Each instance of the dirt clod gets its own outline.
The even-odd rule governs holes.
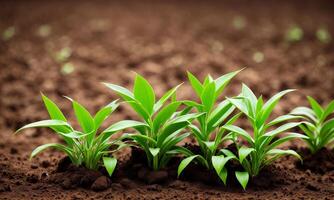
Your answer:
[[[105,176],[99,176],[101,177],[97,178],[91,186],[91,189],[95,191],[102,191],[106,189],[110,186],[110,182],[109,178],[108,178]]]

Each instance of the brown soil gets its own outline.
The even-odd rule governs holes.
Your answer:
[[[253,179],[246,193],[232,179],[227,187],[220,184],[210,184],[189,179],[186,175],[179,180],[175,179],[175,163],[158,174],[149,174],[141,160],[136,165],[126,165],[129,161],[129,150],[120,153],[120,165],[114,177],[109,179],[104,171],[92,172],[66,164],[66,159],[59,168],[58,162],[65,156],[57,151],[47,151],[30,161],[29,154],[38,145],[49,142],[59,142],[58,137],[47,130],[29,130],[18,136],[13,136],[13,131],[26,123],[48,118],[40,99],[39,92],[42,91],[57,102],[72,123],[74,118],[71,106],[61,95],[70,96],[85,105],[92,112],[118,97],[104,87],[100,82],[111,82],[130,87],[134,76],[130,71],[135,71],[144,75],[154,86],[159,96],[170,87],[186,81],[185,72],[188,70],[201,77],[209,73],[215,76],[243,67],[247,67],[231,84],[224,95],[230,96],[239,93],[241,82],[245,82],[258,94],[262,94],[266,98],[278,91],[288,88],[295,88],[299,91],[285,97],[275,111],[275,115],[286,113],[298,105],[308,105],[304,95],[311,95],[323,103],[327,103],[334,98],[334,41],[324,44],[318,41],[314,34],[318,27],[325,25],[334,36],[334,25],[333,16],[334,4],[330,1],[243,1],[214,1],[210,2],[196,1],[93,1],[0,1],[0,31],[4,30],[11,25],[16,27],[15,35],[8,41],[0,41],[0,135],[0,199],[219,199],[334,199],[334,170],[330,167],[317,167],[328,161],[329,152],[321,152],[314,162],[305,160],[306,167],[301,168],[293,158],[288,157],[280,160],[264,170],[257,178]],[[62,63],[56,62],[50,54],[65,47],[70,47],[73,51],[68,61],[74,65],[74,71],[68,75],[61,72]],[[292,24],[299,24],[304,30],[303,40],[295,43],[288,43],[284,40],[285,32]],[[130,108],[122,106],[105,125],[118,120],[136,118]],[[193,98],[193,93],[188,84],[184,84],[178,95],[178,99]],[[46,37],[41,37],[36,34],[39,27],[44,24],[51,26],[51,33]],[[243,17],[246,25],[240,29],[233,27],[234,17]],[[264,59],[260,62],[255,62],[252,55],[259,51],[263,53]],[[303,143],[296,141],[290,145],[301,147]],[[135,168],[142,172],[128,173]],[[139,178],[156,176],[153,180]],[[239,124],[248,128],[242,120]],[[204,171],[199,171],[198,176],[203,175]],[[120,168],[127,166],[128,171]]]

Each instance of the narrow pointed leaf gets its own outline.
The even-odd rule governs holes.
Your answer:
[[[244,190],[246,189],[248,181],[249,181],[249,176],[248,172],[244,172],[236,171],[235,174],[238,181],[240,183]]]
[[[113,157],[103,157],[103,160],[104,166],[106,169],[110,177],[111,176],[112,176],[113,173],[116,167],[117,163],[117,159]]]
[[[178,174],[178,178],[180,175],[187,166],[197,157],[198,157],[198,155],[194,155],[189,157],[188,157],[182,160],[178,167],[178,172],[177,172]]]
[[[134,87],[133,91],[135,99],[140,102],[149,114],[152,114],[153,112],[153,107],[155,103],[155,96],[154,91],[152,87],[147,81],[147,80],[138,74],[137,73],[135,80]]]

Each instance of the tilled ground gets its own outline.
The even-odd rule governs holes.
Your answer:
[[[0,31],[15,25],[15,35],[7,41],[0,41],[0,129],[1,133],[0,148],[0,199],[7,199],[206,199],[334,199],[334,170],[328,170],[323,173],[315,173],[310,170],[296,168],[293,158],[282,159],[262,174],[263,180],[274,177],[270,187],[254,184],[245,192],[238,187],[213,186],[201,183],[176,180],[161,184],[148,185],[140,181],[124,178],[113,180],[107,190],[98,192],[78,187],[64,189],[61,184],[51,183],[57,163],[64,155],[55,151],[48,151],[29,161],[29,154],[34,147],[43,143],[59,141],[57,137],[46,130],[29,130],[18,136],[13,136],[13,132],[25,123],[47,118],[47,114],[42,104],[39,93],[41,91],[57,102],[72,122],[74,118],[70,103],[61,96],[65,95],[70,96],[86,106],[92,113],[118,97],[104,87],[100,82],[111,82],[131,88],[134,71],[144,75],[153,85],[159,96],[169,88],[186,81],[186,71],[188,70],[201,77],[209,73],[215,77],[239,68],[247,67],[231,84],[224,95],[231,96],[239,93],[241,81],[250,86],[258,95],[262,94],[266,98],[283,89],[294,88],[299,90],[284,98],[275,111],[275,115],[286,113],[298,105],[307,105],[306,95],[311,95],[323,103],[327,103],[334,98],[334,41],[327,44],[319,42],[315,36],[315,31],[320,27],[325,25],[334,36],[334,4],[330,1],[252,1],[248,3],[241,1],[214,1],[210,2],[194,1],[119,1],[82,1],[78,2],[58,1],[0,1]],[[286,30],[294,24],[298,24],[304,29],[304,36],[301,42],[289,43],[284,39]],[[129,107],[122,106],[112,117],[109,123],[122,119],[137,118]],[[194,96],[189,84],[183,84],[178,95],[178,99],[193,98]],[[71,55],[61,61],[54,58],[54,54],[65,47],[71,48]],[[51,28],[49,34],[43,38],[38,32],[43,24]],[[74,66],[73,72],[67,74],[62,66],[69,63]],[[296,141],[294,145],[301,146]]]

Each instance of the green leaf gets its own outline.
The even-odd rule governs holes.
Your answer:
[[[303,107],[298,107],[294,109],[290,112],[291,115],[304,116],[313,121],[313,122],[317,122],[318,120],[316,119],[316,115],[313,110],[309,109],[311,108]]]
[[[117,101],[118,100],[114,101],[108,105],[98,111],[94,117],[95,128],[98,129],[106,118],[118,107]]]
[[[102,83],[112,90],[116,92],[126,101],[134,101],[135,99],[133,93],[131,92],[127,89],[123,87],[113,84],[107,83]]]
[[[292,128],[300,125],[302,123],[300,122],[291,122],[293,123],[288,123],[281,126],[276,129],[273,130],[264,134],[264,136],[269,137],[274,137],[278,134],[283,132]]]
[[[110,132],[114,133],[127,128],[132,128],[142,126],[147,126],[146,124],[138,121],[130,120],[122,120],[124,121],[120,121],[114,124],[109,127],[104,131],[102,132],[105,133]]]
[[[221,128],[223,128],[239,135],[245,139],[245,140],[251,144],[254,144],[254,140],[253,139],[249,134],[248,132],[247,132],[243,129],[239,127],[232,125],[226,125]]]
[[[103,157],[103,162],[106,169],[110,177],[111,176],[112,176],[113,173],[116,167],[117,163],[117,159],[113,157]]]
[[[187,166],[197,157],[198,157],[198,155],[194,155],[189,157],[188,157],[182,160],[179,165],[178,168],[178,176],[177,174],[178,178],[180,175]]]
[[[234,157],[225,157],[222,155],[218,156],[212,156],[212,164],[216,172],[224,183],[225,184],[226,184],[227,172],[227,171],[228,170],[224,169],[226,164],[229,160],[233,158]]]
[[[246,105],[245,105],[243,101],[245,100],[241,98],[230,98],[226,97],[227,100],[231,103],[243,113],[247,116],[251,118],[253,118],[253,116],[251,116],[251,114],[248,109]]]
[[[306,136],[301,134],[295,133],[290,133],[285,136],[275,141],[271,144],[270,145],[267,149],[269,150],[274,148],[281,144],[282,144],[290,140],[299,138],[303,139],[307,139],[310,138]]]
[[[243,84],[242,85],[242,93],[243,97],[244,97],[249,100],[249,101],[251,104],[252,112],[255,113],[256,111],[257,102],[257,98],[250,88],[247,85]]]
[[[203,87],[200,81],[192,74],[188,71],[187,73],[188,77],[189,80],[191,85],[199,98],[200,97],[202,96]]]
[[[90,133],[94,131],[95,129],[94,119],[93,118],[87,110],[81,105],[77,102],[68,97],[65,97],[72,101],[72,105],[75,113],[75,115],[81,127],[85,133]]]
[[[182,103],[178,102],[173,102],[165,107],[158,113],[153,122],[153,126],[155,131],[159,130],[160,126],[162,126],[167,120],[171,118],[171,117],[176,111],[180,105]]]
[[[288,150],[276,149],[272,149],[268,151],[267,154],[268,155],[276,156],[291,155],[297,158],[302,161],[302,159],[300,155],[294,151],[292,150]]]
[[[45,95],[41,94],[42,96],[43,101],[45,105],[45,107],[46,107],[51,119],[65,121],[65,122],[67,121],[65,117],[61,111],[55,103],[47,97]]]
[[[70,149],[63,145],[56,143],[49,143],[51,144],[46,144],[39,146],[33,150],[33,152],[31,154],[30,158],[36,157],[35,156],[48,148],[54,148],[60,151],[62,151],[66,153],[69,157],[72,157],[72,154],[71,149]]]
[[[216,83],[212,82],[205,86],[205,87],[201,95],[201,100],[204,106],[205,111],[208,112],[209,112],[214,104],[215,100],[215,84]]]
[[[242,146],[239,150],[238,152],[239,156],[239,160],[241,164],[245,158],[252,152],[256,150],[254,148],[250,148]]]
[[[289,120],[297,119],[301,118],[300,116],[292,115],[284,115],[280,116],[276,118],[267,124],[266,127],[270,127],[279,123]]]
[[[167,92],[160,98],[158,102],[155,103],[154,107],[153,111],[154,109],[154,113],[158,111],[163,105],[167,100],[175,94],[177,90],[182,84],[179,84],[179,85],[171,89]]]
[[[225,88],[229,83],[233,77],[235,77],[238,73],[242,71],[243,69],[237,71],[231,72],[220,77],[215,80],[216,88],[216,98],[222,93]]]
[[[133,92],[134,94],[135,99],[139,101],[147,111],[150,114],[154,113],[153,112],[153,107],[155,103],[155,95],[152,86],[147,82],[148,81],[138,74],[137,74],[135,79]]]
[[[272,97],[264,104],[263,109],[263,114],[261,119],[261,123],[264,123],[268,118],[277,104],[280,99],[281,98],[286,94],[290,92],[295,91],[294,89],[289,89],[280,92],[276,94]]]
[[[127,101],[128,104],[135,110],[138,115],[140,115],[148,124],[150,121],[150,114],[148,112],[140,102],[132,101]]]
[[[66,122],[65,121],[57,120],[43,120],[41,121],[40,121],[28,124],[22,127],[15,132],[17,133],[23,129],[32,128],[42,127],[55,128],[65,127],[69,130],[72,130],[71,126]]]
[[[238,181],[240,183],[244,190],[246,189],[247,184],[249,180],[249,176],[248,172],[244,172],[236,171],[235,174]]]
[[[325,109],[322,116],[321,117],[321,121],[327,120],[326,119],[331,113],[333,113],[334,109],[334,100],[332,101],[331,101]]]
[[[153,157],[156,157],[159,153],[160,152],[160,148],[149,148],[149,150]]]
[[[309,96],[307,96],[307,98],[313,110],[318,118],[320,119],[323,113],[324,112],[322,108],[318,103],[316,100]]]

